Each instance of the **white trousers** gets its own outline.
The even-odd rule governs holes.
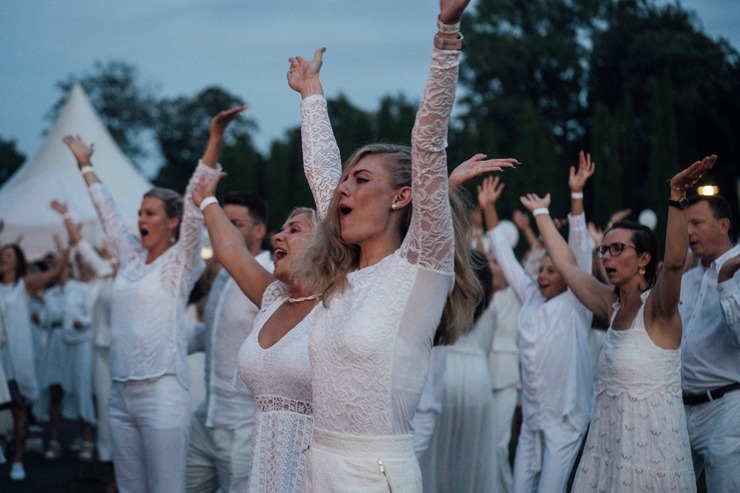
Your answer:
[[[514,493],[552,493],[565,492],[572,469],[585,433],[577,430],[568,419],[564,419],[558,426],[549,426],[543,430],[532,430],[527,427],[526,420],[522,426],[515,456],[513,489]]]
[[[422,480],[419,465],[414,453],[411,435],[381,436],[363,436],[345,435],[318,429],[314,429],[312,441],[308,454],[306,479],[304,491],[308,493],[337,493],[352,492],[375,493],[422,493]]]
[[[216,491],[223,493],[243,493],[247,491],[251,467],[252,453],[252,439],[253,423],[249,423],[233,429],[206,426],[204,413],[195,412],[192,417],[190,427],[190,438],[187,455],[187,471],[186,476],[188,493],[212,493]]]
[[[513,477],[509,454],[509,445],[511,440],[512,426],[518,398],[518,389],[515,387],[505,387],[507,388],[493,390],[494,435],[493,439],[496,446],[496,463],[494,466],[496,473],[496,480],[491,491],[502,493],[511,493],[513,485]]]
[[[93,391],[96,399],[95,400],[97,416],[97,425],[96,444],[99,461],[108,462],[112,461],[112,453],[110,423],[109,406],[111,387],[111,382],[109,364],[109,348],[95,347],[94,350],[93,373]]]
[[[113,382],[110,401],[110,416],[114,466],[119,493],[181,493],[185,490],[186,458],[188,442],[190,407],[188,390],[180,383],[175,375],[165,375],[159,378],[143,381]]]
[[[705,474],[706,484],[706,491],[714,493],[740,493],[740,390],[727,393],[719,399],[707,403],[685,407],[690,442],[695,473],[698,478],[703,469]]]

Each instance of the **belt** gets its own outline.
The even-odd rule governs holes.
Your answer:
[[[714,389],[701,394],[683,394],[683,403],[686,405],[697,405],[712,401],[720,398],[729,392],[740,389],[740,383],[734,383]]]

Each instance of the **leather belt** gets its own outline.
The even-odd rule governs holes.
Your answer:
[[[740,383],[734,383],[714,389],[701,394],[683,394],[683,403],[686,405],[697,405],[712,401],[720,398],[729,392],[740,389]]]

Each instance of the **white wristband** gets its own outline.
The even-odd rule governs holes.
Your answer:
[[[549,215],[549,209],[547,208],[541,207],[543,208],[537,208],[532,211],[532,215],[536,217],[536,216],[545,214],[548,215]]]
[[[583,199],[584,195],[583,192],[571,192],[571,198],[574,199]]]
[[[87,173],[90,173],[95,172],[92,166],[88,165],[86,165],[81,168],[80,169],[81,174],[84,175]]]
[[[71,218],[70,213],[66,212],[62,214],[63,221],[64,220],[72,219]]]
[[[209,196],[202,200],[199,206],[200,210],[204,211],[206,207],[214,203],[218,204],[218,200],[213,196]]]

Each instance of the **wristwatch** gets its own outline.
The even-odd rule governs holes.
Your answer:
[[[683,199],[679,201],[673,200],[668,199],[668,205],[672,207],[675,207],[681,210],[683,210],[687,208],[688,204],[688,200],[687,198],[683,198]]]

